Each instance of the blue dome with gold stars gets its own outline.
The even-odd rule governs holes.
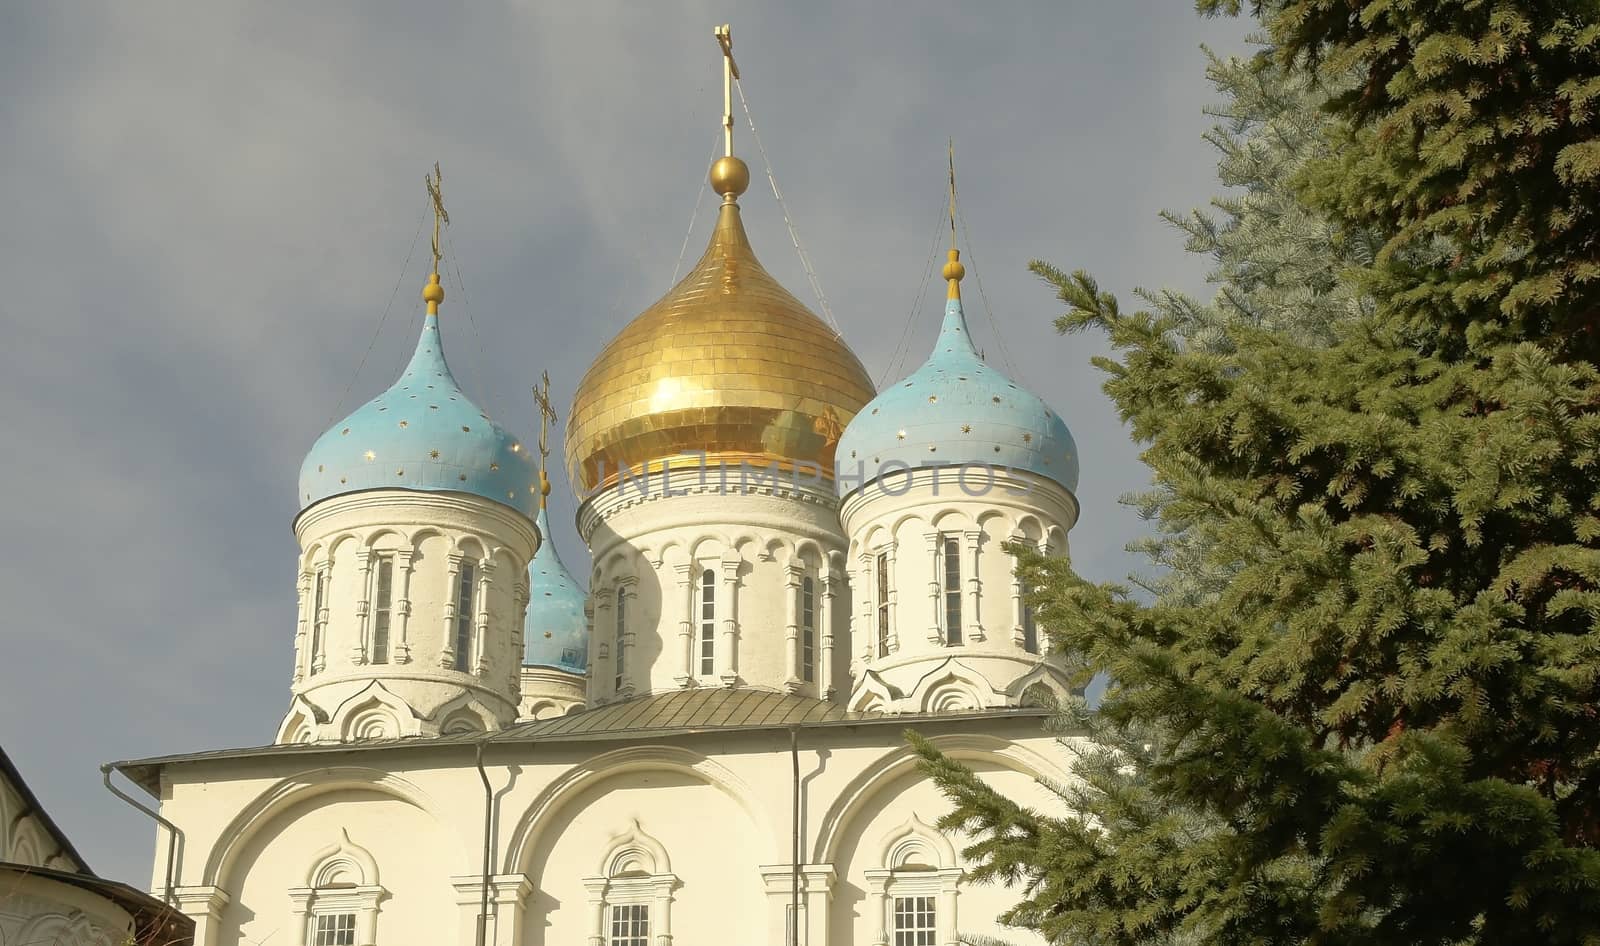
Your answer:
[[[299,498],[303,510],[331,496],[382,488],[469,493],[504,504],[532,518],[539,502],[537,468],[518,439],[497,424],[466,396],[452,375],[444,357],[437,314],[427,313],[417,347],[401,377],[390,387],[324,433],[313,446],[303,462],[299,479]]]
[[[524,627],[524,665],[549,667],[577,674],[585,674],[587,667],[587,620],[585,614],[586,595],[562,563],[551,539],[546,511],[541,507],[536,520],[542,539],[540,547],[528,566],[529,598]]]
[[[971,341],[957,285],[964,271],[953,249],[944,275],[951,285],[943,322],[932,356],[907,378],[884,389],[855,416],[841,436],[836,453],[836,469],[854,474],[861,463],[866,476],[856,489],[883,475],[909,468],[970,465],[975,470],[967,479],[977,488],[988,481],[976,466],[1029,472],[1076,491],[1079,477],[1079,459],[1074,440],[1064,421],[1043,400],[984,362]]]

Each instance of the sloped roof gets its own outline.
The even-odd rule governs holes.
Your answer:
[[[748,688],[700,688],[648,695],[555,718],[522,723],[489,734],[471,733],[338,743],[284,744],[170,755],[113,763],[114,767],[153,796],[159,793],[161,771],[165,766],[204,761],[281,756],[306,756],[397,749],[426,749],[457,745],[506,745],[563,742],[647,740],[675,736],[749,731],[885,725],[900,727],[929,722],[949,723],[977,719],[1048,717],[1050,710],[1033,707],[979,710],[968,713],[929,713],[895,714],[849,711],[829,701],[779,691]]]

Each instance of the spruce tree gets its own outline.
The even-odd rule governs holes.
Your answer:
[[[1182,318],[1158,306],[1128,314],[1087,275],[1033,265],[1067,305],[1062,330],[1104,329],[1120,355],[1098,362],[1160,488],[1206,538],[1196,548],[1204,574],[1223,577],[1213,596],[1167,595],[1143,605],[1121,586],[1085,583],[1064,562],[1024,554],[1021,573],[1054,644],[1084,672],[1106,672],[1113,681],[1096,719],[1132,751],[1088,751],[1060,812],[1027,812],[921,742],[926,766],[957,805],[944,824],[971,832],[978,876],[1028,883],[1013,919],[1066,943],[1600,944],[1600,482],[1595,463],[1600,444],[1600,236],[1593,215],[1600,192],[1600,22],[1592,3],[1466,0],[1291,0],[1253,5],[1275,45],[1263,55],[1291,74],[1325,81],[1330,92],[1327,150],[1294,175],[1300,203],[1340,233],[1373,233],[1381,246],[1368,263],[1340,270],[1371,308],[1334,323],[1327,344],[1245,319],[1222,326],[1220,341],[1195,345]],[[1236,12],[1238,1],[1201,0],[1202,11]]]

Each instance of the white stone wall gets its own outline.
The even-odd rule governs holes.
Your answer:
[[[674,942],[780,946],[789,898],[792,778],[787,731],[679,737],[673,744],[559,743],[490,746],[485,761],[494,796],[490,942],[503,946],[590,945],[603,908],[623,896],[651,902],[652,935],[670,931]],[[371,893],[373,941],[472,944],[480,884],[484,794],[469,745],[422,746],[343,754],[193,762],[168,769],[162,811],[185,832],[177,873],[181,903],[198,922],[200,946],[233,946],[267,940],[294,946],[318,900],[313,883],[328,859],[348,847],[353,884]],[[930,827],[949,806],[919,772],[896,726],[807,729],[801,733],[803,896],[809,946],[878,944],[887,897],[937,883],[943,936],[955,929],[1001,935],[1022,946],[1041,940],[994,924],[1019,892],[969,884],[961,877],[963,838],[945,837]],[[937,744],[1025,803],[1057,808],[1035,779],[1068,780],[1069,756],[1032,717],[924,726]],[[164,874],[161,845],[153,876]]]
[[[1017,539],[1056,556],[1067,553],[1067,533],[1077,519],[1077,501],[1057,484],[1028,473],[995,471],[993,483],[977,471],[969,475],[965,491],[955,470],[929,468],[883,478],[846,497],[839,512],[850,541],[848,558],[854,602],[851,709],[918,712],[1018,705],[1025,690],[1037,682],[1058,693],[1067,685],[1055,662],[1024,650],[1021,587],[1015,575],[1015,557],[1002,546]],[[940,537],[956,537],[961,548],[961,643],[948,643]],[[880,553],[888,565],[888,655],[879,645],[877,575]],[[1047,649],[1040,631],[1040,651]]]
[[[532,521],[508,508],[472,495],[401,490],[378,490],[332,497],[301,513],[294,526],[301,547],[292,707],[280,728],[279,742],[337,741],[492,728],[509,723],[517,714],[521,672],[523,621],[528,595],[526,567],[540,540]],[[456,586],[464,563],[475,571],[474,644],[464,672],[454,668]],[[388,662],[376,663],[372,631],[378,557],[394,557]],[[329,575],[321,616],[326,625],[318,641],[316,597],[318,573]]]
[[[584,676],[549,667],[524,666],[521,670],[521,688],[518,721],[551,719],[583,707],[587,685]]]
[[[688,686],[759,686],[826,698],[847,692],[849,594],[844,575],[844,543],[830,486],[824,484],[794,486],[792,481],[739,492],[737,471],[731,471],[726,492],[716,481],[700,486],[692,473],[675,473],[669,483],[655,476],[643,487],[623,483],[589,499],[579,513],[579,528],[592,552],[591,594],[593,613],[589,679],[591,704]],[[712,673],[703,673],[699,653],[701,584],[706,570],[713,573],[716,634]],[[806,576],[813,581],[815,616],[812,681],[804,681],[800,662],[799,593]],[[616,686],[617,600],[623,596],[625,665],[621,691]]]

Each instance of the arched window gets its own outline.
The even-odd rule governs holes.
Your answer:
[[[304,942],[309,946],[360,946],[376,941],[377,906],[386,893],[378,883],[376,861],[367,850],[351,841],[347,833],[342,832],[339,842],[324,849],[317,854],[304,886],[290,889],[291,911],[297,924],[304,924]]]
[[[885,839],[881,868],[866,871],[871,907],[883,921],[882,928],[893,946],[933,946],[951,941],[958,926],[956,912],[958,886],[962,871],[956,864],[954,849],[948,839],[914,815]]]
[[[599,875],[582,878],[592,906],[593,925],[588,942],[614,946],[646,946],[671,940],[671,894],[678,885],[678,878],[672,874],[665,847],[644,832],[636,820],[630,830],[612,840],[601,862]]]
[[[1039,654],[1039,641],[1033,606],[1025,604],[1023,608],[1023,647],[1026,652],[1032,654]]]
[[[802,578],[801,587],[800,616],[800,640],[802,677],[805,682],[812,682],[814,678],[816,625],[815,590],[813,578],[808,575]]]
[[[326,641],[326,632],[328,616],[331,562],[319,567],[316,572],[314,590],[313,613],[313,633],[312,637],[309,674],[314,675],[322,669],[325,661],[323,651]]]
[[[623,689],[625,670],[626,597],[626,587],[619,584],[616,591],[614,646],[614,692],[619,692]]]
[[[390,555],[383,555],[378,560],[374,581],[372,638],[371,645],[371,663],[376,664],[386,664],[389,659],[394,557]]]
[[[890,648],[889,592],[890,586],[887,553],[879,553],[876,557],[876,604],[878,657],[889,656]]]
[[[715,670],[716,605],[715,600],[715,575],[714,570],[707,568],[702,573],[700,584],[700,600],[699,605],[700,615],[698,660],[699,664],[699,676],[711,676]]]
[[[473,631],[475,612],[475,568],[470,562],[463,562],[460,567],[459,579],[456,594],[454,670],[468,672],[472,665]]]
[[[958,645],[962,643],[962,598],[960,556],[960,536],[953,533],[939,533],[939,569],[942,583],[945,641],[947,645]]]

